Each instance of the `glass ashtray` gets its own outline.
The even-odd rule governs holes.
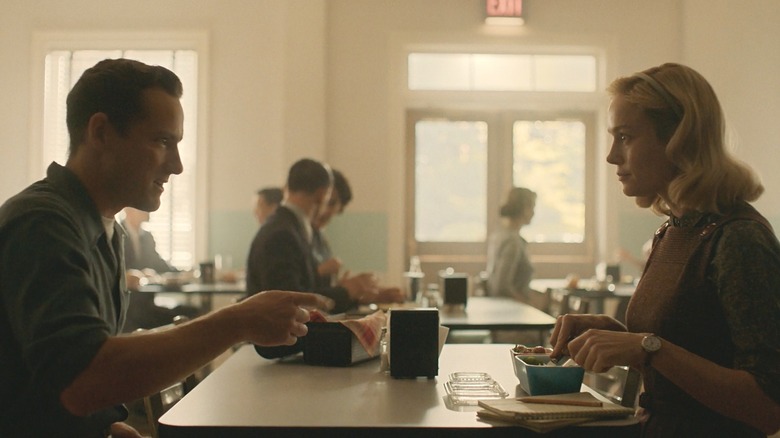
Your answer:
[[[508,394],[497,381],[495,381],[488,373],[461,372],[450,374],[450,380],[445,382],[444,386],[449,398],[453,405],[460,406],[476,406],[479,400],[498,399],[506,398]]]

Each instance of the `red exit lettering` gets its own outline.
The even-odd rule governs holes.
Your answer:
[[[486,0],[486,11],[488,17],[522,17],[522,0]]]

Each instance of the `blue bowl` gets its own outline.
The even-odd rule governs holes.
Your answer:
[[[552,366],[546,365],[550,360],[549,355],[518,355],[512,354],[515,373],[519,380],[522,389],[530,395],[548,395],[580,392],[585,370],[580,366],[573,367]]]

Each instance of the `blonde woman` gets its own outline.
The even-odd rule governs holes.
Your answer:
[[[708,82],[697,72],[680,64],[666,64],[615,81],[610,85],[609,130],[614,138],[606,161],[615,166],[624,194],[635,198],[637,203],[669,218],[658,231],[643,275],[628,308],[625,326],[605,315],[566,315],[559,317],[551,339],[555,356],[568,352],[582,367],[599,373],[614,365],[630,365],[642,370],[645,391],[640,398],[640,417],[643,423],[643,436],[762,437],[780,429],[780,245],[768,221],[749,204],[760,196],[764,189],[751,169],[727,153],[724,136],[724,119],[718,99]]]

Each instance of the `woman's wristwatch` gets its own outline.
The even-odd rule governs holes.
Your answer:
[[[661,339],[657,336],[653,334],[649,334],[643,338],[641,342],[641,346],[646,354],[645,356],[644,367],[648,367],[651,366],[651,361],[654,354],[661,349]]]

